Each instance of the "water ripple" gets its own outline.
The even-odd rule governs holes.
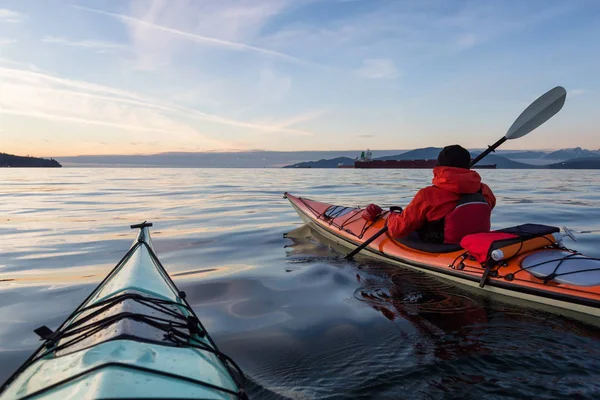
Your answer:
[[[231,356],[248,375],[250,398],[265,399],[409,399],[486,398],[594,399],[600,392],[600,329],[564,317],[475,295],[432,276],[363,259],[351,262],[342,259],[347,250],[321,239],[306,228],[282,195],[284,191],[345,206],[364,206],[373,202],[383,207],[407,204],[419,188],[431,182],[431,171],[414,170],[170,169],[104,169],[64,168],[60,169],[0,169],[1,200],[0,209],[0,381],[17,368],[40,343],[32,330],[44,324],[54,329],[81,302],[127,250],[134,235],[128,225],[146,220],[155,223],[152,233],[157,253],[179,287],[187,292],[189,301],[221,349]],[[493,188],[498,200],[492,219],[494,229],[526,222],[565,225],[577,232],[576,249],[600,258],[600,179],[595,171],[562,171],[558,182],[554,171],[480,170],[484,180]]]

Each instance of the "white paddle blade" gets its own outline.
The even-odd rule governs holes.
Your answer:
[[[566,91],[562,86],[557,86],[544,94],[537,99],[522,112],[509,129],[505,137],[508,139],[514,139],[519,138],[529,133],[554,116],[564,105],[566,98]]]

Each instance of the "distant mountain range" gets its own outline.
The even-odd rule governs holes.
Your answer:
[[[563,149],[551,152],[533,151],[528,151],[509,153],[504,153],[503,156],[512,159],[534,159],[557,160],[564,160],[588,157],[600,157],[600,150],[588,150],[578,147],[570,149]]]
[[[375,159],[388,160],[404,160],[427,159],[436,159],[441,149],[442,148],[432,147],[428,147],[424,148],[421,148],[408,151],[398,154],[387,156],[379,156]]]
[[[546,166],[546,168],[555,169],[600,169],[600,157],[580,157],[582,158],[577,158],[558,163],[553,164]]]
[[[20,156],[9,154],[4,153],[0,153],[0,167],[61,167],[60,163],[53,159],[48,159],[25,156]]]
[[[354,166],[354,159],[347,157],[339,157],[332,159],[322,159],[317,161],[313,161],[303,162],[291,165],[285,166],[282,168],[336,168],[340,165],[349,166]]]
[[[267,151],[258,150],[238,152],[173,152],[143,155],[101,155],[58,157],[58,161],[52,159],[44,161],[40,158],[3,155],[5,161],[8,157],[19,157],[19,166],[58,166],[73,167],[170,167],[193,168],[270,168],[289,167],[336,168],[338,164],[353,165],[354,160],[362,152],[358,150],[337,151]],[[499,150],[487,157],[482,163],[487,164],[497,164],[497,168],[538,168],[541,163],[553,168],[564,168],[565,165],[579,168],[583,165],[596,169],[595,157],[600,157],[600,150],[587,150],[579,148],[563,149],[556,151],[531,151]],[[373,150],[373,156],[384,159],[436,159],[441,148],[433,147],[411,150],[400,149],[392,150]],[[17,166],[14,158],[10,162],[4,161],[3,166]],[[472,149],[470,153],[474,156],[480,153],[483,149]],[[590,159],[572,164],[570,160],[584,158]]]
[[[69,167],[181,167],[210,168],[267,168],[280,167],[313,159],[328,159],[342,157],[354,157],[361,152],[353,151],[297,151],[293,152],[271,151],[246,151],[244,152],[173,152],[145,155],[99,155],[64,157],[59,157],[60,162]],[[378,150],[378,154],[383,156],[401,153],[407,150]]]
[[[552,152],[534,151],[510,152],[501,152],[502,155],[492,154],[489,155],[481,162],[487,164],[496,164],[498,169],[538,169],[542,168],[559,169],[600,169],[600,150],[587,150],[579,148],[571,149],[564,149]],[[436,147],[428,147],[408,151],[398,154],[373,158],[377,160],[405,160],[428,159],[436,159],[441,149]],[[354,159],[346,157],[340,157],[332,159],[322,159],[318,161],[311,161],[298,163],[286,166],[285,168],[336,168],[340,165],[353,166]],[[535,159],[543,159],[551,161],[542,165],[535,165],[528,163],[514,160],[533,160]],[[472,150],[471,154],[474,158],[481,153],[481,150]],[[552,162],[552,160],[564,160],[560,162]]]

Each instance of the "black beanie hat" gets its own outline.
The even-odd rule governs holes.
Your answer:
[[[455,167],[469,169],[470,167],[471,158],[470,154],[468,150],[459,145],[451,145],[443,148],[439,153],[436,166],[442,166]]]

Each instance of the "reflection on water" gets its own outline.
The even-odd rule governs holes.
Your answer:
[[[322,240],[305,227],[281,194],[285,191],[353,207],[375,202],[383,206],[404,205],[421,186],[431,181],[429,171],[342,170],[66,169],[57,170],[0,169],[3,200],[0,205],[0,381],[4,379],[40,344],[32,330],[44,324],[54,329],[81,302],[127,250],[135,235],[127,225],[147,220],[155,223],[152,233],[157,253],[219,346],[239,363],[249,377],[251,398],[269,399],[414,398],[597,398],[600,391],[600,329],[575,320],[477,295],[429,275],[374,262],[364,257],[352,262],[343,260],[344,250]],[[579,233],[575,249],[600,257],[600,178],[592,171],[562,171],[559,188],[552,171],[489,171],[480,171],[499,197],[493,223],[497,227],[527,222],[566,225]]]

